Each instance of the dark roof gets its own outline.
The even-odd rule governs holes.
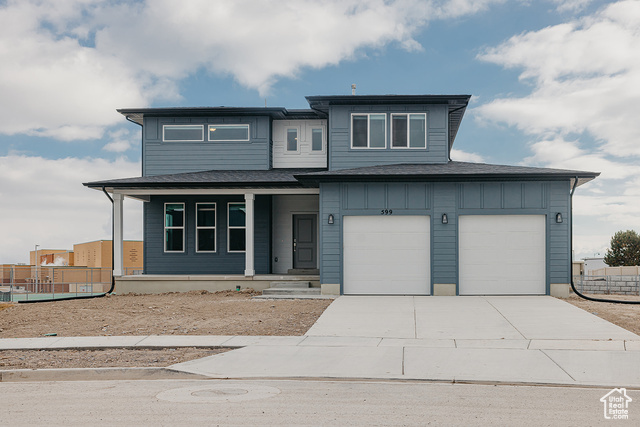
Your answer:
[[[123,115],[130,120],[142,126],[144,116],[157,117],[199,117],[222,116],[269,116],[273,119],[280,120],[309,119],[317,119],[326,118],[325,114],[312,109],[296,109],[288,110],[282,107],[229,107],[221,106],[219,107],[181,107],[159,108],[137,108],[117,109],[116,111]]]
[[[336,95],[328,96],[306,96],[311,108],[323,112],[328,112],[329,107],[333,105],[370,105],[421,104],[444,104],[448,105],[449,119],[449,152],[450,152],[456,136],[471,95]]]
[[[578,186],[595,178],[600,173],[559,169],[458,162],[453,161],[445,164],[398,164],[329,171],[325,169],[309,168],[258,170],[216,170],[107,180],[84,183],[87,187],[98,189],[103,187],[111,189],[196,188],[284,188],[316,187],[319,182],[344,181],[460,181],[479,180],[485,181],[498,180],[543,180],[572,179],[578,176]]]
[[[373,166],[349,169],[326,171],[319,171],[295,175],[302,182],[313,183],[329,181],[345,181],[360,180],[367,181],[394,180],[409,181],[418,179],[420,180],[449,181],[462,179],[467,180],[527,180],[570,179],[578,177],[578,185],[584,184],[598,176],[600,172],[592,172],[558,169],[520,166],[498,165],[450,161],[443,164],[400,164]]]
[[[300,183],[293,175],[321,171],[325,169],[311,168],[292,168],[290,169],[253,170],[217,170],[160,175],[97,181],[82,184],[88,187],[98,189],[103,187],[114,188],[163,188],[234,187],[254,187],[258,186],[281,187],[302,187]]]

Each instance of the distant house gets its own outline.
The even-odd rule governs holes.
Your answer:
[[[449,157],[470,96],[464,95],[307,96],[310,109],[213,107],[199,108],[138,108],[117,110],[130,121],[142,126],[142,177],[89,182],[84,185],[113,194],[116,230],[116,274],[123,274],[122,223],[123,197],[144,201],[144,277],[119,279],[118,285],[130,290],[185,290],[199,286],[218,289],[244,282],[258,289],[277,276],[305,275],[321,286],[323,293],[362,295],[453,295],[568,294],[571,272],[570,227],[572,219],[569,196],[574,188],[597,177],[596,172],[458,162]]]

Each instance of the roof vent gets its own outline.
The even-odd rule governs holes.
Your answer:
[[[356,95],[356,84],[352,84],[351,87],[352,91],[352,95]]]

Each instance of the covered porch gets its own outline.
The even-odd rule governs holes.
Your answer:
[[[293,176],[298,170],[270,170],[266,171],[215,171],[136,178],[89,183],[84,185],[110,193],[113,200],[114,242],[114,274],[116,281],[116,292],[154,293],[199,290],[215,291],[251,288],[260,291],[269,287],[274,282],[307,282],[313,287],[320,287],[319,264],[318,212],[319,188],[301,186]],[[144,202],[144,270],[142,275],[125,275],[123,267],[123,209],[125,197]],[[304,244],[296,233],[304,233]]]

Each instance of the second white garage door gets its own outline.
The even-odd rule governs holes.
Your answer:
[[[459,295],[501,295],[524,294],[545,294],[546,289],[545,254],[545,215],[465,215],[459,217]]]
[[[343,216],[343,260],[344,294],[367,295],[430,295],[430,216],[380,216]]]

